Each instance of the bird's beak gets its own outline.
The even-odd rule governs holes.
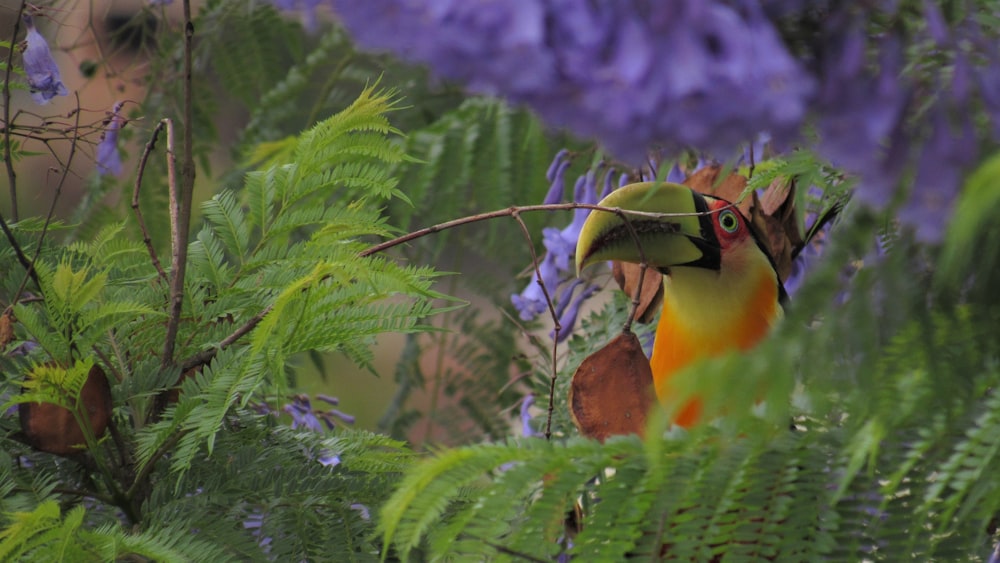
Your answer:
[[[576,258],[577,273],[590,264],[610,260],[640,263],[644,257],[648,265],[668,274],[672,266],[695,266],[719,270],[721,262],[720,248],[708,214],[709,208],[704,196],[678,184],[659,182],[644,182],[625,186],[615,191],[599,202],[600,206],[619,209],[627,216],[632,228],[616,213],[593,210],[584,223],[577,243]],[[673,214],[661,217],[634,214],[629,211],[651,214]]]

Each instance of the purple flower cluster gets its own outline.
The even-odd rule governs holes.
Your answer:
[[[117,144],[119,132],[126,122],[125,118],[119,113],[123,106],[123,102],[117,102],[113,106],[110,117],[107,122],[107,127],[96,150],[96,161],[98,174],[102,175],[107,174],[120,175],[122,171],[122,163]]]
[[[568,128],[578,135],[598,138],[616,155],[638,162],[654,142],[670,148],[690,146],[727,152],[764,129],[789,133],[797,130],[807,111],[816,82],[788,52],[771,23],[757,4],[744,1],[738,9],[720,1],[690,0],[622,2],[593,2],[586,0],[486,0],[474,3],[437,0],[378,0],[362,2],[331,0],[334,11],[362,47],[393,52],[409,60],[429,64],[438,75],[465,83],[475,92],[504,96],[514,102],[528,104],[552,126]]]
[[[271,3],[276,9],[287,12],[293,12],[299,15],[301,23],[305,29],[311,32],[316,31],[317,25],[317,18],[316,20],[317,9],[323,4],[324,0],[271,0]]]
[[[291,417],[291,425],[292,429],[303,428],[320,433],[326,430],[331,430],[338,424],[354,424],[356,418],[335,408],[320,409],[313,406],[309,397],[304,394],[296,394],[291,397],[291,401],[283,406],[281,410]],[[332,467],[338,466],[341,460],[337,453],[324,449],[314,458],[323,466]],[[254,410],[261,414],[276,416],[280,414],[265,403],[252,403]],[[317,394],[315,398],[332,406],[339,406],[339,399],[323,394]]]
[[[61,80],[59,69],[52,56],[47,42],[34,25],[33,17],[26,14],[23,19],[27,29],[25,40],[25,46],[22,56],[23,65],[33,99],[40,105],[47,104],[53,97],[68,95],[68,91]]]
[[[923,1],[924,25],[907,30],[872,23],[902,17],[900,2],[805,2],[790,0],[637,0],[630,2],[593,2],[589,0],[484,0],[472,3],[449,0],[326,0],[362,48],[391,51],[411,61],[428,64],[437,75],[465,83],[472,91],[498,95],[530,107],[547,123],[599,141],[616,156],[638,163],[652,146],[672,151],[689,146],[722,157],[742,143],[767,133],[779,148],[812,141],[823,156],[859,177],[858,200],[882,209],[912,169],[914,181],[900,217],[925,241],[939,240],[964,170],[977,160],[974,114],[966,108],[977,106],[976,94],[993,121],[994,135],[1000,136],[1000,49],[995,37],[971,13],[962,21],[946,21],[935,2]]]
[[[543,230],[543,243],[547,251],[537,269],[540,276],[534,276],[522,293],[512,295],[511,300],[521,319],[527,321],[532,320],[547,310],[546,291],[554,304],[555,314],[561,328],[559,335],[553,334],[559,342],[565,340],[571,333],[582,303],[597,291],[600,287],[576,278],[573,259],[580,231],[590,211],[586,209],[576,209],[570,224],[562,229],[550,227]],[[557,203],[563,200],[565,174],[572,161],[566,150],[558,152],[548,172],[548,180],[552,183],[549,192],[545,199],[545,203]],[[602,172],[602,167],[598,166],[577,179],[574,187],[572,202],[594,204],[599,200],[597,189],[598,178]],[[602,198],[612,190],[615,170],[609,168],[603,175]]]
[[[263,535],[263,529],[265,516],[262,512],[254,511],[243,521],[243,525],[244,529],[249,530],[251,535],[257,540],[258,547],[260,547],[265,554],[269,554],[272,548],[273,537]]]
[[[355,417],[334,408],[330,408],[325,410],[315,409],[312,405],[310,398],[304,394],[292,395],[292,401],[284,406],[282,410],[292,417],[292,429],[303,427],[316,432],[324,432],[324,425],[328,429],[332,429],[336,426],[338,421],[342,423],[351,424],[355,423]],[[317,393],[316,399],[333,406],[339,405],[339,398]]]

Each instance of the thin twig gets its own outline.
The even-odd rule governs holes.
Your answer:
[[[366,257],[434,233],[482,221],[503,217],[514,217],[521,213],[537,211],[553,211],[583,209],[614,213],[623,219],[627,216],[652,218],[687,217],[716,213],[720,210],[691,213],[661,213],[643,212],[583,203],[563,203],[511,207],[495,211],[473,215],[427,227],[372,246],[359,253],[359,257]],[[229,335],[214,348],[200,352],[182,363],[183,371],[209,363],[221,351],[253,330],[271,310],[274,305],[269,305]],[[638,237],[630,223],[626,221],[633,237]],[[537,257],[533,257],[533,261],[536,265],[535,270],[538,276]],[[549,299],[550,310],[554,318],[554,309]],[[644,258],[640,246],[640,256]],[[533,246],[529,245],[533,253]]]
[[[11,124],[10,119],[10,81],[13,64],[14,45],[20,26],[22,15],[26,5],[26,1],[22,0],[15,21],[14,34],[11,40],[11,46],[8,51],[7,64],[3,86],[4,114],[4,162],[7,173],[11,197],[12,219],[15,223],[19,220],[16,197],[16,176],[13,166],[10,145]],[[0,228],[14,250],[18,260],[40,289],[40,284],[28,258],[14,236],[2,214],[0,214]]]
[[[174,365],[174,352],[183,305],[184,287],[195,174],[193,154],[193,131],[194,127],[193,64],[192,60],[194,29],[191,12],[191,0],[183,0],[184,24],[184,82],[183,87],[184,121],[182,165],[182,177],[179,193],[172,192],[171,212],[172,226],[172,261],[170,285],[170,310],[162,357],[162,363],[164,368]],[[170,128],[168,124],[168,145],[171,140]],[[176,191],[176,183],[172,183],[171,189]],[[172,145],[169,150],[173,153]]]
[[[574,203],[562,203],[560,204],[543,204],[523,206],[514,206],[494,211],[477,214],[433,225],[372,246],[359,254],[360,257],[365,257],[434,233],[465,225],[495,218],[512,216],[516,213],[521,213],[539,211],[553,211],[587,209],[618,214],[628,214],[629,216],[656,219],[675,217],[680,218],[716,213],[722,210],[712,210],[702,213],[661,213],[632,210],[601,206],[596,204]]]
[[[169,120],[163,118],[157,124],[152,133],[150,138],[145,147],[140,159],[132,196],[131,206],[135,215],[143,236],[143,240],[151,259],[152,263],[157,271],[159,276],[164,283],[168,283],[168,278],[162,267],[152,243],[150,235],[139,205],[139,194],[148,158],[154,149],[158,136]]]
[[[218,346],[212,349],[205,350],[193,356],[181,364],[181,370],[184,374],[191,369],[208,364],[218,352],[233,344],[245,335],[252,331],[270,312],[273,308],[273,304],[270,304],[261,311],[220,342]]]
[[[79,93],[75,91],[75,96],[77,109],[76,114],[76,125],[67,161],[62,170],[62,174],[57,184],[35,251],[34,255],[22,280],[17,290],[12,297],[12,306],[17,303],[27,284],[28,280],[32,278],[35,273],[35,267],[43,247],[43,243],[55,212],[56,205],[59,199],[75,155],[78,143],[80,107]]]
[[[173,363],[173,354],[179,323],[183,294],[182,280],[178,277],[181,254],[179,250],[181,241],[180,228],[180,202],[176,174],[176,160],[174,130],[172,120],[166,119],[167,139],[167,162],[168,202],[170,224],[172,260],[170,279],[170,309],[162,359],[164,369]],[[179,279],[181,283],[181,290],[176,289]]]
[[[552,369],[550,381],[548,412],[545,434],[546,441],[551,439],[551,424],[554,412],[554,394],[557,377],[557,362],[559,335],[562,328],[559,322],[552,299],[542,278],[538,259],[529,230],[518,212],[513,212],[512,216],[518,223],[528,245],[536,278],[545,298],[546,304],[554,324],[554,337],[552,341]]]
[[[527,553],[521,552],[507,547],[497,543],[472,534],[466,534],[470,537],[482,542],[486,545],[494,549],[498,552],[507,555],[535,563],[546,563],[550,560],[540,558]]]
[[[165,440],[149,458],[136,476],[132,484],[124,493],[125,497],[130,500],[133,499],[141,484],[145,480],[155,467],[157,461],[174,447],[179,440],[190,431],[182,428]]]
[[[629,332],[636,316],[640,302],[645,275],[648,265],[644,250],[638,236],[633,224],[626,214],[619,209],[616,213],[624,222],[637,249],[640,257],[640,270],[637,285],[632,296],[632,306],[626,322],[623,328],[623,332]]]
[[[10,108],[11,104],[10,87],[10,82],[13,65],[14,46],[17,40],[23,13],[26,6],[26,0],[22,0],[16,15],[6,62],[5,76],[3,86],[3,96],[4,106],[3,110],[4,144],[3,157],[8,178],[11,203],[11,217],[15,223],[19,221],[16,184],[16,174],[13,166],[10,139]]]

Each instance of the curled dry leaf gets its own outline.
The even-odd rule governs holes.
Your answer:
[[[645,429],[648,412],[656,402],[649,363],[635,334],[627,330],[583,361],[573,376],[568,399],[573,420],[583,435],[603,441],[611,436],[626,434],[642,435]]]
[[[7,308],[0,316],[0,350],[4,350],[8,344],[14,340],[14,333],[13,326],[14,320],[12,311]]]
[[[82,430],[69,410],[58,405],[47,403],[20,403],[19,410],[21,429],[34,449],[64,456],[74,455],[85,448],[85,438]],[[110,420],[112,411],[112,402],[110,386],[104,371],[99,365],[93,365],[81,392],[80,400],[89,418],[90,424],[96,438],[100,438],[106,430]]]
[[[740,202],[736,205],[744,215],[749,217],[753,203],[750,197],[741,199],[747,186],[747,179],[741,175],[731,173],[720,180],[719,176],[723,173],[723,167],[719,165],[709,165],[698,170],[689,176],[682,184],[698,192],[726,200],[730,202]]]
[[[635,319],[642,323],[648,323],[652,321],[656,313],[657,307],[662,301],[663,293],[662,274],[652,268],[647,268],[643,281],[642,288],[638,296],[639,300]],[[631,298],[635,297],[636,288],[640,276],[641,266],[637,264],[613,261],[612,266],[613,276],[621,289]]]
[[[776,270],[781,280],[786,280],[791,273],[794,258],[805,244],[795,212],[795,182],[780,178],[772,182],[759,199],[755,192],[751,220],[763,237],[770,253],[775,262]]]

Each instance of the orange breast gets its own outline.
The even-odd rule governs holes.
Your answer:
[[[661,403],[666,404],[675,396],[673,377],[684,368],[701,359],[720,355],[735,349],[745,350],[751,348],[767,334],[771,326],[781,314],[780,306],[777,302],[777,286],[773,273],[752,281],[749,292],[735,299],[722,297],[712,304],[701,303],[699,308],[679,300],[691,297],[683,292],[671,291],[670,281],[666,281],[663,309],[657,330],[651,361],[651,368],[657,395]],[[702,401],[697,397],[686,402],[675,414],[673,422],[684,427],[691,427],[702,420]],[[713,288],[702,288],[707,294],[711,294]]]

